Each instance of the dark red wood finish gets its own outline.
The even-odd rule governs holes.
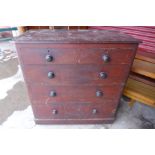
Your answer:
[[[43,105],[45,106],[39,105],[33,105],[34,112],[35,114],[35,118],[40,119],[89,119],[96,119],[105,118],[105,117],[109,118],[113,117],[116,111],[116,105],[115,101],[111,102],[107,102],[104,104],[85,104],[87,105],[81,104],[71,104],[67,106],[63,104],[52,105]],[[53,110],[57,110],[57,114],[53,114],[52,112]],[[95,113],[93,113],[94,108],[97,112]]]
[[[139,41],[129,36],[115,32],[109,31],[93,31],[89,30],[81,31],[48,31],[41,30],[39,31],[34,31],[28,32],[16,39],[16,45],[20,62],[24,75],[32,105],[36,123],[41,124],[79,124],[102,123],[110,123],[114,121],[116,112],[121,94],[128,76],[129,71],[134,58]],[[104,54],[108,54],[110,57],[110,62],[105,63],[102,58]],[[46,55],[50,55],[53,57],[53,61],[49,62],[45,59]],[[54,72],[54,78],[48,79],[48,72]],[[107,77],[103,80],[100,76],[101,72],[107,73]],[[55,97],[50,96],[51,91],[57,92]],[[102,92],[102,96],[97,96],[96,93],[98,91]]]
[[[77,43],[75,44],[83,43],[85,44],[89,43],[90,44],[99,43],[103,44],[104,43],[139,43],[139,40],[138,40],[134,38],[129,35],[124,34],[118,31],[108,31],[88,30],[72,30],[68,31],[64,30],[54,30],[56,31],[48,30],[35,30],[33,31],[29,31],[23,34],[16,39],[15,38],[16,43],[56,43],[60,44],[63,43],[68,44],[72,44]]]
[[[36,83],[48,85],[74,85],[78,84],[87,85],[111,85],[121,83],[119,84],[124,84],[126,76],[129,71],[129,65],[46,65],[46,67],[43,65],[25,65],[23,68],[26,80],[29,83],[35,84]],[[103,80],[100,76],[101,71],[107,74],[107,77]],[[48,74],[49,72],[53,72],[55,76],[51,79],[48,78]]]
[[[131,63],[131,59],[128,58],[131,57],[132,57],[134,53],[134,52],[131,51],[136,49],[132,48],[118,48],[120,47],[106,48],[101,47],[99,48],[94,46],[93,48],[86,47],[84,48],[79,47],[75,46],[76,47],[71,46],[71,48],[68,44],[68,48],[64,49],[56,48],[34,48],[36,47],[30,48],[22,48],[22,51],[21,58],[24,64],[105,64],[103,60],[102,61],[102,57],[104,54],[108,54],[110,56],[111,60],[109,63],[110,64],[129,64]],[[47,62],[45,58],[47,56],[45,55],[50,55],[54,58],[52,62]],[[33,56],[32,58],[32,54],[33,52]]]
[[[83,86],[79,85],[73,86],[64,86],[66,87],[58,86],[48,86],[48,87],[37,85],[29,85],[28,87],[31,93],[30,95],[33,102],[33,103],[40,104],[44,105],[44,104],[61,103],[61,102],[65,104],[66,102],[70,103],[78,103],[82,102],[87,103],[101,103],[105,100],[107,99],[112,100],[118,100],[120,96],[120,93],[122,89],[122,86],[117,86],[119,85],[113,86]],[[101,91],[103,92],[103,96],[101,96],[97,97],[96,94],[97,91]],[[55,97],[51,97],[50,94],[51,91],[55,91],[57,94]]]

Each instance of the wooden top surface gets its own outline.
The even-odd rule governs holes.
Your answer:
[[[130,36],[125,34],[118,31],[99,30],[51,30],[47,29],[45,30],[32,30],[28,31],[17,37],[13,40],[17,43],[138,43],[141,41]]]

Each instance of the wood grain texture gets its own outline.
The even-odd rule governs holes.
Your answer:
[[[153,79],[155,79],[155,64],[145,61],[137,59],[135,59],[132,67],[132,72],[133,72],[143,75],[147,77],[149,77]]]
[[[140,50],[138,51],[137,52],[135,58],[145,61],[155,64],[155,54],[154,53],[150,53],[144,50]]]
[[[91,103],[101,103],[108,99],[109,100],[118,100],[120,96],[120,92],[122,91],[122,86],[83,86],[79,85],[75,86],[63,86],[65,87],[59,86],[48,86],[32,85],[28,85],[29,92],[31,92],[30,95],[30,97],[33,102],[37,104],[37,103],[45,105],[45,104],[60,103],[82,103],[86,104]],[[51,97],[50,94],[51,91],[55,91],[57,95],[55,97]],[[103,96],[97,97],[96,94],[97,91],[101,91],[103,94]]]
[[[42,30],[38,31],[31,31],[24,34],[16,39],[16,46],[25,81],[26,82],[35,118],[35,122],[39,124],[75,124],[106,123],[114,121],[119,101],[121,95],[131,67],[139,41],[132,38],[126,35],[111,31],[78,31],[49,31]],[[108,54],[110,57],[110,62],[105,63],[102,58],[104,54]],[[47,54],[53,57],[53,61],[49,62],[45,59]],[[54,72],[54,78],[48,79],[48,72]],[[100,76],[101,71],[102,72],[106,73],[107,77],[103,80]],[[95,95],[98,90],[104,95],[99,96]],[[51,96],[51,91],[55,91],[56,96]]]
[[[47,85],[75,85],[79,84],[86,85],[114,85],[118,84],[123,86],[127,76],[127,74],[129,71],[129,66],[127,65],[78,65],[45,65],[47,66],[41,65],[25,65],[23,68],[24,73],[26,81],[29,83],[33,84],[37,83]],[[107,78],[103,79],[99,76],[101,72],[105,72],[107,74]],[[48,74],[49,72],[53,72],[55,76],[54,78],[50,79],[48,78]]]
[[[123,94],[133,99],[137,100],[150,106],[151,106],[155,107],[155,87],[149,85],[139,81],[129,78],[125,87]]]
[[[155,79],[150,78],[136,73],[132,72],[131,71],[129,76],[130,78],[140,82],[142,82],[148,85],[155,87]]]
[[[67,46],[69,47],[65,49],[55,48],[21,48],[22,54],[21,53],[21,58],[24,64],[106,64],[102,59],[103,55],[107,54],[109,55],[111,60],[107,64],[129,64],[131,63],[131,59],[129,59],[129,57],[133,57],[134,53],[134,47],[132,50],[132,47],[127,49],[128,48],[124,48],[124,49],[119,47],[103,48],[101,44],[101,47],[99,47],[87,48],[87,45],[84,49],[80,47],[82,46],[71,47]],[[47,62],[45,58],[47,54],[53,57],[53,61],[49,62]]]
[[[30,30],[32,31],[28,31],[20,36],[14,39],[16,43],[34,43],[38,42],[47,43],[136,43],[136,44],[140,42],[141,41],[130,36],[123,33],[118,32],[120,31],[96,30],[72,30],[68,31],[64,30],[54,30],[56,31],[50,30]]]
[[[109,103],[108,107],[106,104],[102,104],[84,105],[85,106],[77,104],[75,105],[70,104],[69,106],[63,105],[54,105],[38,106],[34,105],[32,106],[34,110],[33,111],[36,119],[66,119],[64,120],[71,119],[95,119],[104,118],[113,117],[115,113],[116,109],[114,102],[109,102],[108,105]],[[95,109],[98,111],[94,114],[92,113],[93,109]],[[52,112],[53,110],[57,110],[57,114],[53,114]]]

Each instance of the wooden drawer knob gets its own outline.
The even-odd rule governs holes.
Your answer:
[[[58,114],[58,112],[55,108],[54,110],[53,108],[52,113],[54,115]]]
[[[97,109],[93,109],[92,112],[92,114],[96,114],[97,113]]]
[[[107,78],[107,73],[103,72],[100,72],[99,76],[100,74],[100,78],[105,79]]]
[[[45,58],[47,62],[49,62],[53,61],[53,56],[49,55],[46,55]]]
[[[111,60],[109,55],[108,54],[104,54],[102,57],[102,60],[106,63],[111,61],[109,60]]]
[[[103,92],[101,91],[96,91],[96,96],[99,97],[103,96]]]
[[[57,96],[57,93],[55,91],[51,91],[50,94],[51,97],[53,97]]]
[[[54,72],[48,72],[48,78],[51,79],[55,77],[55,76]]]

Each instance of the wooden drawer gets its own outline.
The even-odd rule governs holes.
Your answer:
[[[75,48],[59,49],[61,48],[22,48],[21,51],[23,53],[19,53],[23,64],[105,64],[105,60],[104,62],[103,57],[104,55],[108,55],[110,58],[110,62],[109,60],[108,64],[130,64],[132,59],[129,59],[129,58],[134,56],[134,54],[133,49],[113,48],[81,48],[81,46],[79,46]],[[49,55],[53,58],[49,63],[46,59],[48,54]]]
[[[29,92],[30,97],[33,102],[33,104],[38,104],[40,103],[44,105],[44,104],[48,104],[65,102],[76,103],[76,102],[87,103],[101,103],[105,100],[109,99],[110,100],[114,100],[112,99],[118,100],[119,97],[122,90],[122,87],[120,86],[101,86],[103,87],[97,86],[79,86],[81,85],[73,86],[63,86],[65,87],[59,86],[48,86],[32,85],[28,85]],[[51,93],[55,92],[56,94],[55,96]]]
[[[44,106],[40,105],[32,105],[35,118],[38,119],[85,119],[100,118],[113,117],[117,107],[116,106],[117,104],[113,102],[109,102],[105,104],[100,104],[86,105],[72,104],[68,106],[64,105],[65,104],[59,105],[48,105]]]
[[[25,65],[23,67],[25,78],[28,84],[29,83],[34,83],[50,85],[74,85],[78,84],[87,85],[107,85],[120,84],[124,84],[127,74],[129,70],[129,66],[127,65],[37,65],[39,66],[33,65]],[[50,79],[49,77],[48,79],[48,75],[49,71],[54,73],[54,77]],[[99,74],[103,72],[108,76],[105,78],[101,78]]]

